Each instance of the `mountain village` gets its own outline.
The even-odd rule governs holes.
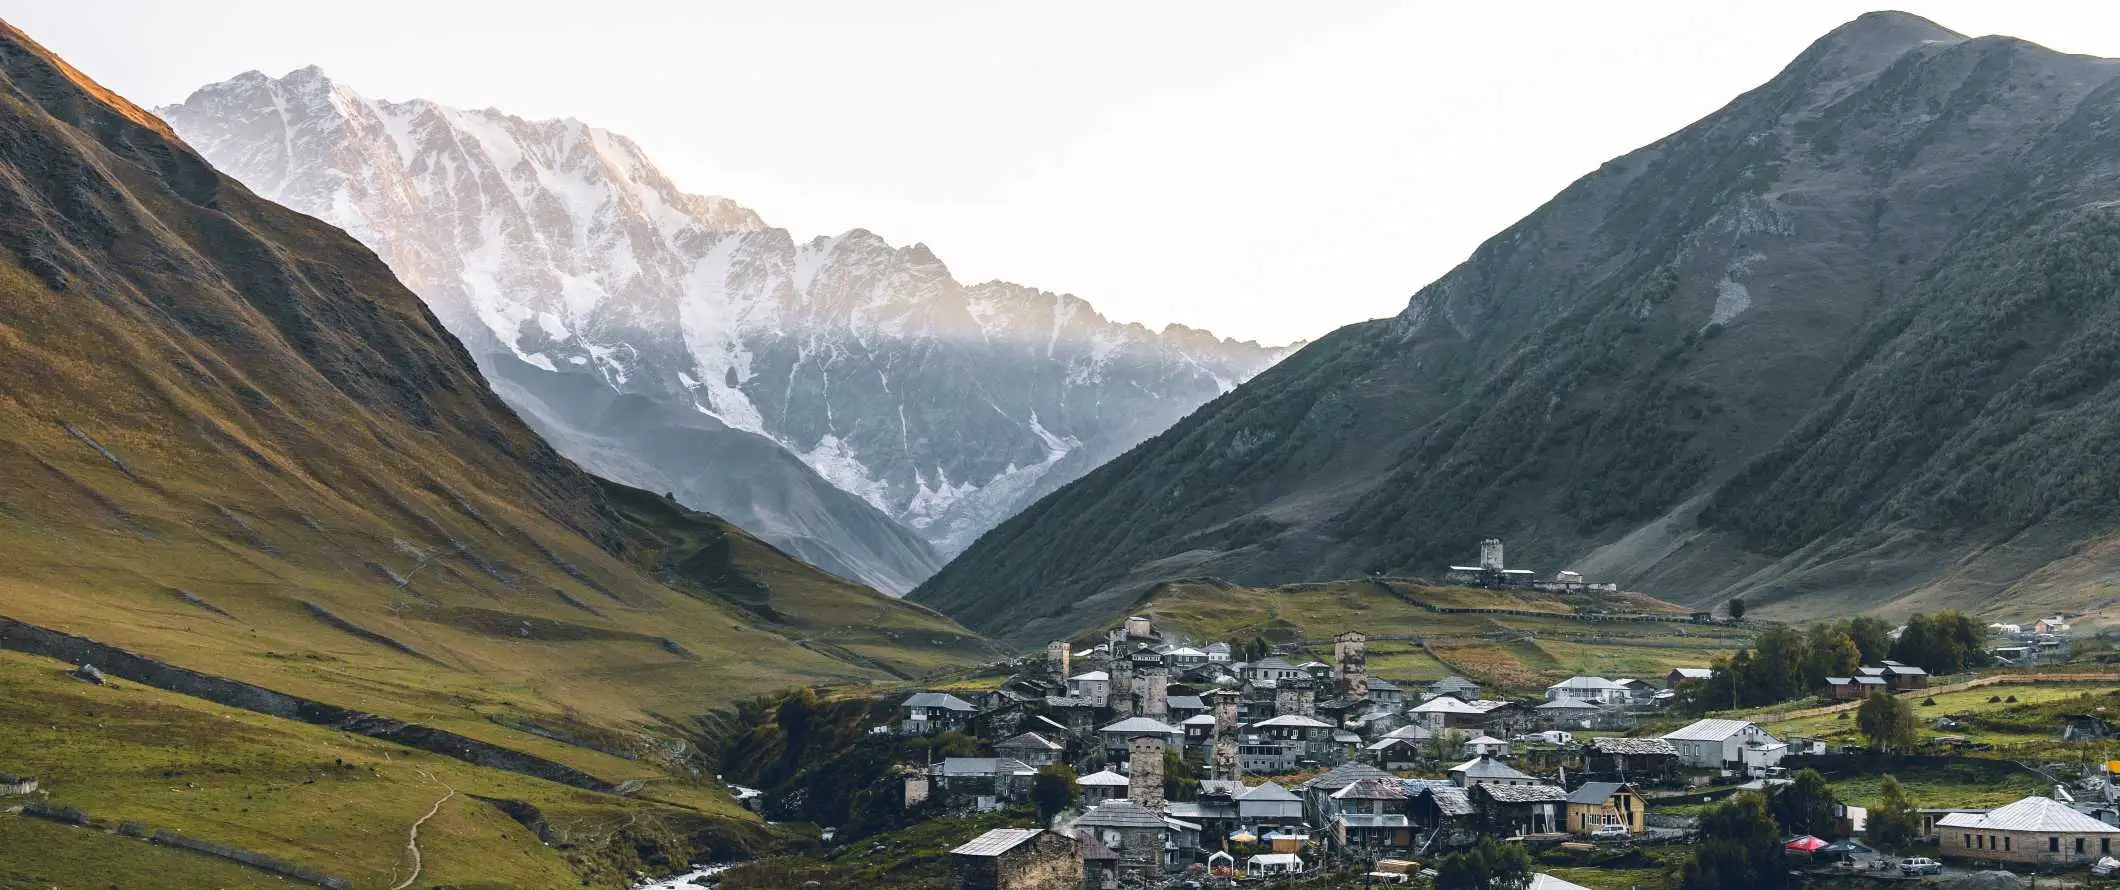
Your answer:
[[[1054,641],[1041,660],[985,693],[918,692],[902,700],[897,721],[872,732],[917,735],[958,732],[975,736],[992,754],[902,766],[905,805],[985,813],[1032,801],[1045,773],[1071,777],[1070,804],[1047,823],[989,829],[950,851],[965,890],[1051,890],[1221,886],[1267,881],[1358,875],[1365,885],[1434,880],[1433,861],[1488,839],[1591,857],[1642,847],[1696,842],[1697,816],[1654,813],[1660,803],[1693,803],[1788,784],[1792,765],[1864,757],[1861,747],[1810,737],[1779,737],[1751,720],[1710,717],[1684,722],[1671,709],[1684,685],[1714,678],[1706,665],[1645,677],[1573,676],[1547,686],[1541,698],[1491,691],[1460,675],[1415,685],[1370,675],[1367,632],[1352,628],[1325,642],[1331,661],[1300,660],[1301,643],[1262,652],[1228,641],[1194,641],[1136,614],[1084,649]],[[1943,867],[1936,859],[2036,869],[2110,867],[2120,832],[2120,788],[2102,771],[2002,807],[1937,806],[1921,810],[1921,832],[1938,846],[1928,857],[1896,858],[1862,842],[1865,808],[1835,803],[1836,838],[1787,837],[1791,867],[1883,878],[1918,876]],[[1820,704],[1853,703],[1872,692],[1920,698],[1931,688],[1928,670],[1888,659],[1814,690]],[[2061,651],[2069,627],[2058,615],[2022,626],[1993,625],[1997,665],[2028,664]],[[1541,583],[1501,569],[1497,541],[1484,569],[1456,569],[1496,585],[1581,584],[1579,576]],[[2113,738],[2113,724],[2081,714],[2053,727],[2062,738]],[[1582,886],[1539,873],[1529,886],[1553,890]],[[1676,723],[1678,728],[1644,734],[1641,726]]]

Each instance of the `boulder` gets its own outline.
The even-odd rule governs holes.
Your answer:
[[[70,675],[77,679],[98,685],[104,685],[106,681],[102,672],[92,664],[83,664]]]

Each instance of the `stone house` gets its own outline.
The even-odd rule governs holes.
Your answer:
[[[1426,741],[1410,737],[1389,735],[1365,747],[1364,755],[1370,763],[1388,771],[1416,769],[1425,759]]]
[[[1477,814],[1465,789],[1454,785],[1430,783],[1414,792],[1408,806],[1409,819],[1425,839],[1423,844],[1430,850],[1470,845],[1477,838]]]
[[[1018,760],[1004,757],[953,758],[930,765],[925,771],[931,795],[941,800],[945,806],[954,808],[968,806],[982,812],[996,809],[1005,804],[1029,799],[1037,769]]]
[[[1386,680],[1371,678],[1367,684],[1367,694],[1370,701],[1374,704],[1395,708],[1403,704],[1405,697],[1404,689],[1396,683]]]
[[[1489,784],[1513,786],[1525,786],[1541,784],[1540,780],[1513,768],[1489,755],[1482,755],[1453,767],[1446,772],[1451,781],[1463,788],[1470,789],[1478,785]]]
[[[1067,696],[1087,700],[1101,707],[1109,702],[1111,681],[1110,672],[1098,670],[1080,673],[1066,678]]]
[[[1036,732],[1025,732],[995,744],[995,752],[1004,757],[1012,758],[1034,767],[1041,767],[1058,762],[1066,747],[1060,743],[1049,739]]]
[[[1619,782],[1587,782],[1568,794],[1565,824],[1568,830],[1578,835],[1588,835],[1599,828],[1611,825],[1623,825],[1632,833],[1641,833],[1645,827],[1646,801],[1631,785]]]
[[[1118,854],[1096,838],[1092,831],[1078,829],[1073,834],[1081,844],[1081,855],[1084,870],[1082,890],[1118,890]]]
[[[921,692],[911,696],[900,705],[901,719],[898,727],[901,734],[924,735],[963,729],[976,711],[972,704],[951,694],[936,692]]]
[[[1581,772],[1586,777],[1624,781],[1659,781],[1671,777],[1678,769],[1679,755],[1672,742],[1659,738],[1635,738],[1601,737],[1591,739],[1583,757]]]
[[[1413,845],[1412,827],[1407,812],[1409,796],[1403,782],[1397,778],[1383,779],[1371,777],[1360,779],[1329,795],[1324,813],[1326,826],[1336,849],[1356,852],[1371,857],[1409,850]]]
[[[1093,806],[1105,800],[1126,798],[1130,781],[1125,775],[1107,769],[1079,777],[1075,783],[1083,803],[1089,806]]]
[[[2120,851],[2120,829],[2072,809],[2069,805],[2043,796],[2032,796],[1986,813],[1950,813],[1935,822],[1941,858],[1987,860],[2041,866],[2084,865]]]
[[[1004,828],[991,830],[950,851],[961,890],[1080,890],[1084,885],[1084,864],[1081,841],[1073,836],[1048,830]]]
[[[1481,691],[1479,685],[1465,677],[1452,675],[1431,683],[1427,688],[1429,696],[1449,696],[1465,701],[1478,699]]]
[[[1183,730],[1157,719],[1145,717],[1131,717],[1105,726],[1099,731],[1109,762],[1119,762],[1127,756],[1130,739],[1145,735],[1158,735],[1164,737],[1166,747],[1176,749],[1182,746],[1184,738]]]
[[[1564,697],[1544,702],[1534,708],[1544,726],[1556,729],[1586,729],[1597,728],[1603,724],[1607,709],[1595,703],[1579,699]]]
[[[1098,841],[1118,854],[1118,867],[1121,874],[1160,873],[1165,867],[1166,835],[1171,829],[1161,814],[1126,799],[1104,801],[1092,808],[1077,820],[1076,827],[1090,831]]]
[[[1569,793],[1556,786],[1544,784],[1519,785],[1515,784],[1482,783],[1465,790],[1477,814],[1477,821],[1481,831],[1499,837],[1558,833],[1566,830],[1566,811]]]

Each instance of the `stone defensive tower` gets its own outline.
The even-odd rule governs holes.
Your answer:
[[[1238,743],[1233,733],[1219,735],[1213,740],[1210,764],[1210,779],[1226,781],[1241,781],[1242,774]]]
[[[1358,630],[1350,630],[1335,636],[1333,670],[1342,691],[1348,698],[1365,698],[1368,694],[1368,677],[1366,669],[1366,634]]]
[[[1137,804],[1159,812],[1164,811],[1164,760],[1165,738],[1155,735],[1141,735],[1129,739],[1128,798]]]
[[[1070,675],[1071,647],[1066,641],[1054,641],[1048,644],[1046,653],[1048,671],[1055,681],[1064,683]]]
[[[1121,718],[1137,715],[1134,694],[1133,661],[1131,657],[1131,647],[1113,649],[1109,673],[1109,692],[1108,707],[1116,711]]]
[[[1161,660],[1151,663],[1144,663],[1138,667],[1142,683],[1142,700],[1141,715],[1158,720],[1165,720],[1169,714],[1168,701],[1168,669]]]
[[[1505,567],[1503,542],[1497,538],[1488,538],[1481,541],[1480,546],[1480,569],[1486,572],[1501,572]]]

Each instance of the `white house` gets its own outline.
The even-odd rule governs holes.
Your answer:
[[[1610,703],[1623,702],[1633,695],[1626,685],[1602,677],[1576,676],[1549,686],[1546,691],[1546,700],[1551,701],[1567,698],[1596,703]]]
[[[1776,745],[1783,754],[1787,749],[1779,740],[1749,721],[1710,718],[1701,720],[1663,736],[1678,751],[1680,764],[1689,767],[1714,769],[1739,770],[1769,766],[1780,758],[1763,753],[1747,759],[1746,748],[1761,749]]]
[[[1207,661],[1211,663],[1229,663],[1232,659],[1232,648],[1228,643],[1220,642],[1207,644],[1205,649]]]
[[[1507,755],[1509,751],[1508,742],[1489,735],[1482,734],[1465,742],[1462,748],[1464,756],[1474,757]]]
[[[1303,819],[1303,804],[1301,796],[1271,781],[1249,788],[1233,796],[1238,808],[1238,817],[1243,823],[1252,824],[1263,822],[1278,823],[1297,821]]]

